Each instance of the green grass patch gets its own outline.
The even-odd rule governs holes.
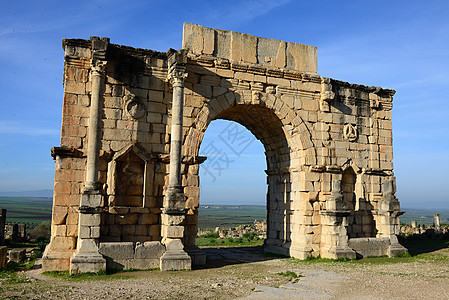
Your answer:
[[[160,268],[158,266],[157,268],[139,269],[134,268],[119,270],[112,270],[105,272],[108,274],[125,273],[135,272],[144,271],[153,271],[160,270]]]
[[[129,275],[125,275],[117,274],[119,275],[109,274],[104,271],[100,271],[97,273],[82,273],[70,275],[69,271],[46,271],[41,274],[48,276],[67,280],[72,281],[81,281],[90,280],[88,281],[97,280],[107,280],[124,279],[128,279],[134,277]]]
[[[41,274],[48,276],[68,280],[74,281],[93,280],[100,280],[119,279],[123,279],[134,278],[130,275],[121,275],[124,273],[129,273],[143,271],[151,271],[160,270],[160,268],[141,269],[129,268],[131,269],[117,270],[100,271],[97,273],[82,273],[70,275],[69,271],[46,271]]]
[[[300,274],[296,274],[295,272],[291,271],[288,271],[284,272],[280,272],[275,274],[282,276],[290,278],[289,279],[289,281],[298,282],[299,278],[304,276]]]
[[[30,281],[25,275],[15,271],[7,268],[8,269],[2,270],[0,272],[0,285],[7,284],[18,284],[30,282]]]
[[[303,260],[298,259],[294,258],[288,258],[288,261],[295,264],[321,263],[342,263],[350,265],[351,264],[377,264],[400,263],[405,263],[415,261],[419,259],[411,256],[404,255],[404,256],[393,257],[391,258],[383,256],[384,257],[373,257],[360,259],[338,258],[340,259],[321,258],[320,256],[316,257],[308,257],[307,259]]]
[[[352,260],[351,263],[358,264],[387,264],[404,263],[408,263],[418,260],[415,258],[410,256],[406,256],[398,257],[400,256],[396,257],[381,257],[365,258],[357,260]]]
[[[347,262],[352,260],[348,258],[340,258],[336,259],[326,258],[321,258],[321,256],[313,257],[315,256],[310,256],[303,260],[302,260],[295,258],[288,258],[289,261],[293,263],[318,263],[337,262]]]
[[[6,269],[0,271],[0,285],[3,284],[17,284],[30,282],[30,281],[26,276],[26,275],[18,271],[21,271],[29,269],[30,269],[34,266],[36,259],[31,259],[31,260],[18,263],[13,262],[9,262],[7,265]]]

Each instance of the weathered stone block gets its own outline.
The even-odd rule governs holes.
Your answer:
[[[9,261],[18,263],[24,261],[26,258],[26,249],[12,249],[10,250],[9,251]]]
[[[105,242],[99,244],[99,252],[106,257],[110,258],[114,260],[125,260],[132,259],[134,256],[135,251],[134,250],[134,244],[131,242]]]
[[[79,223],[84,226],[99,226],[101,221],[101,215],[99,214],[89,214],[81,213],[79,217]]]
[[[146,214],[141,214],[139,215],[138,224],[146,225],[153,224],[157,224],[159,219],[158,216],[159,215],[148,213]]]
[[[150,242],[146,242],[142,244],[137,245],[135,251],[135,258],[140,259],[160,259],[160,258],[163,254],[165,252],[165,248],[160,242],[156,241],[152,241]]]
[[[363,257],[388,255],[388,250],[390,246],[390,238],[353,238],[348,240],[348,246],[354,250]]]
[[[164,226],[164,232],[162,233],[164,237],[171,238],[182,238],[184,235],[184,226]]]

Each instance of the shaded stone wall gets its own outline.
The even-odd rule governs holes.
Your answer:
[[[205,158],[198,156],[201,141],[210,122],[216,119],[232,120],[248,128],[264,145],[267,163],[267,237],[264,248],[268,251],[303,258],[311,255],[327,257],[354,257],[356,252],[348,246],[348,239],[357,237],[386,238],[396,246],[400,211],[395,194],[392,158],[391,110],[393,90],[351,84],[318,76],[317,71],[316,47],[185,24],[182,51],[176,52],[183,62],[178,75],[183,81],[183,111],[181,177],[186,209],[176,225],[175,216],[166,218],[163,198],[168,185],[172,102],[172,85],[167,79],[170,70],[167,53],[108,44],[103,58],[105,67],[101,96],[102,100],[99,151],[98,181],[101,188],[101,205],[94,210],[101,218],[98,234],[93,232],[98,227],[91,227],[89,238],[95,238],[97,242],[132,242],[165,241],[164,237],[181,237],[185,249],[194,249],[198,220],[199,194],[199,168]],[[86,174],[89,114],[91,97],[92,50],[97,37],[90,40],[65,40],[64,97],[61,146],[53,148],[52,153],[56,162],[52,238],[45,255],[44,267],[48,269],[68,269],[69,260],[77,248],[81,237],[79,231],[80,201]]]

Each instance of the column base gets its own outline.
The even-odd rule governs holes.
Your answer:
[[[46,250],[42,258],[42,271],[65,271],[70,269],[70,259],[72,255],[72,251],[51,251],[49,254]]]
[[[388,249],[388,255],[389,257],[393,257],[398,255],[407,253],[408,251],[407,249],[398,243],[394,243],[390,245]]]
[[[324,258],[336,259],[343,258],[355,259],[356,257],[356,252],[347,246],[332,246],[328,249],[323,249],[321,252],[321,257]]]
[[[310,257],[312,257],[312,252],[313,250],[311,246],[292,246],[290,249],[290,257],[293,257],[302,260],[304,260]]]
[[[194,266],[202,266],[206,264],[206,256],[205,252],[198,247],[197,246],[193,246],[195,247],[187,248],[186,251],[191,258],[192,264]]]
[[[78,253],[73,256],[70,260],[70,274],[87,273],[97,273],[100,271],[106,271],[106,260],[101,254],[97,253]]]
[[[192,262],[192,260],[190,256],[183,250],[169,250],[164,253],[160,260],[160,271],[181,270],[191,270]]]
[[[100,254],[97,242],[93,239],[78,239],[78,249],[70,259],[70,274],[87,273],[97,273],[100,271],[106,271],[106,259]]]

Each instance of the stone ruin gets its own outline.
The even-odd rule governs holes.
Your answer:
[[[400,230],[400,234],[406,236],[421,236],[428,237],[428,236],[432,237],[439,236],[441,237],[447,235],[449,236],[449,224],[440,224],[440,214],[436,213],[434,215],[433,213],[434,221],[433,225],[427,226],[423,224],[418,225],[417,221],[411,221],[410,225],[405,224],[401,224]]]
[[[0,209],[0,246],[4,244],[6,239],[8,239],[14,241],[25,241],[27,238],[26,228],[26,224],[24,223],[8,223],[6,222],[6,218],[7,210],[5,209]]]
[[[267,237],[264,244],[265,251],[304,259],[312,255],[330,258],[353,257],[368,246],[375,249],[377,255],[393,255],[407,251],[398,242],[400,206],[397,199],[393,163],[391,110],[394,90],[352,84],[320,76],[317,72],[317,47],[257,37],[242,33],[219,30],[186,23],[184,27],[182,49],[160,52],[112,44],[108,38],[64,39],[64,94],[61,145],[52,149],[52,156],[56,162],[51,241],[44,254],[43,270],[69,270],[73,272],[95,272],[109,268],[126,268],[139,259],[140,266],[158,265],[162,270],[189,269],[194,265],[205,264],[205,255],[195,244],[198,222],[200,165],[206,158],[198,155],[203,136],[211,121],[218,119],[235,121],[249,129],[264,146],[267,165]]]
[[[256,234],[260,238],[266,239],[267,225],[266,220],[255,220],[253,224],[248,224],[235,226],[216,227],[214,231],[210,230],[205,230],[198,228],[197,232],[197,236],[201,237],[206,236],[212,233],[218,234],[219,238],[237,238],[244,237],[244,234]]]
[[[26,228],[26,224],[24,223],[7,223],[5,226],[5,230],[4,235],[5,239],[8,239],[16,242],[19,241],[24,241],[27,239]]]

